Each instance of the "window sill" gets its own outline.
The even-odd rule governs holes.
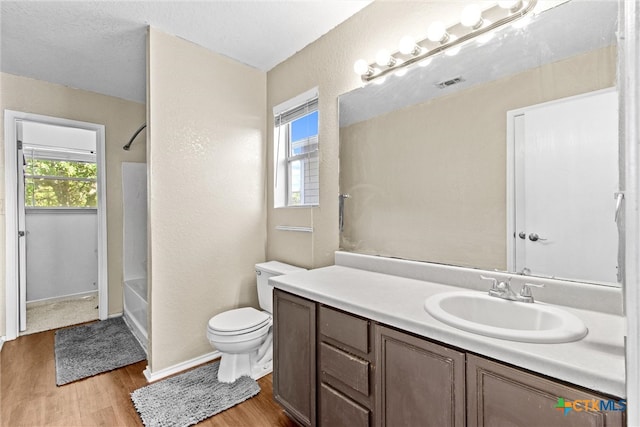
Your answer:
[[[25,213],[32,214],[73,214],[80,213],[93,214],[97,213],[97,208],[69,208],[65,207],[51,208],[52,207],[47,208],[41,207],[42,208],[26,207],[25,209]]]
[[[298,205],[278,206],[274,206],[274,209],[282,209],[291,208],[295,209],[304,208],[315,208],[319,207],[319,204],[307,204],[303,205]]]

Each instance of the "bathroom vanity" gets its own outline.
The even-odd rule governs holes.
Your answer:
[[[300,423],[307,426],[388,426],[409,425],[458,426],[509,425],[624,426],[625,420],[621,402],[624,391],[624,372],[623,331],[620,315],[563,306],[583,320],[589,329],[589,335],[578,341],[554,344],[537,344],[496,339],[453,328],[431,317],[424,309],[424,300],[432,295],[455,290],[453,286],[416,278],[443,276],[455,277],[469,289],[475,270],[337,252],[335,266],[274,278],[274,396],[287,412]],[[401,275],[389,274],[395,270],[402,271]],[[480,279],[478,287],[487,285]]]

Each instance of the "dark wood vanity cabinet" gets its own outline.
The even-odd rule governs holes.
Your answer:
[[[389,328],[376,325],[376,339],[377,393],[376,412],[377,426],[382,427],[409,426],[460,427],[465,426],[465,353]]]
[[[511,426],[538,426],[542,427],[555,426],[580,427],[621,427],[625,425],[624,411],[608,410],[600,411],[600,401],[604,401],[606,406],[614,403],[611,398],[589,392],[549,379],[476,356],[467,354],[467,426],[472,427]],[[565,410],[557,407],[567,402],[584,401],[576,409]],[[620,408],[616,403],[615,407]]]
[[[275,399],[293,419],[305,426],[316,426],[316,303],[275,289],[273,299],[273,329],[274,333],[273,354],[274,373],[273,378],[273,394]]]
[[[374,389],[374,364],[373,325],[370,321],[320,304],[318,319],[318,380],[320,384],[318,407],[318,426],[340,426],[367,427],[373,425]]]
[[[393,427],[408,426],[463,427],[524,426],[577,426],[624,427],[624,411],[592,410],[602,401],[609,405],[609,398],[538,375],[415,336],[336,309],[301,298],[276,289],[274,293],[274,396],[293,419],[305,426]],[[591,409],[578,406],[566,414],[557,407],[559,397],[568,402],[584,401]]]

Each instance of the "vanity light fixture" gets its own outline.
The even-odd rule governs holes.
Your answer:
[[[370,76],[374,74],[375,73],[375,69],[368,64],[366,60],[360,59],[354,63],[354,69],[355,73],[364,76]]]
[[[538,0],[511,0],[501,2],[483,11],[479,4],[469,4],[462,11],[460,23],[447,28],[444,23],[437,21],[430,24],[427,29],[426,38],[418,42],[409,36],[403,37],[400,41],[398,52],[392,53],[386,50],[379,51],[376,56],[376,62],[371,64],[362,58],[354,63],[354,70],[365,83],[375,81],[380,84],[383,77],[391,73],[402,75],[406,73],[408,67],[414,64],[421,66],[426,66],[430,63],[433,56],[442,53],[451,56],[459,53],[462,44],[474,39],[480,43],[484,43],[493,37],[494,30],[507,24],[522,21],[520,28],[524,27]]]
[[[475,29],[481,28],[484,22],[481,9],[478,4],[468,4],[463,10],[461,14],[461,18],[460,22],[463,26],[468,27]]]
[[[437,42],[443,44],[447,42],[450,38],[445,25],[439,21],[435,21],[428,27],[427,34],[427,39],[433,42]]]
[[[512,12],[517,12],[522,6],[522,0],[506,0],[504,1],[498,1],[498,6],[501,8],[506,9]]]
[[[376,57],[376,63],[380,66],[394,67],[397,63],[396,59],[392,56],[391,56],[389,52],[385,50],[381,50],[377,52]]]
[[[400,53],[407,55],[416,56],[421,54],[423,49],[418,45],[416,44],[415,39],[410,36],[405,36],[400,40],[399,45],[399,49]]]

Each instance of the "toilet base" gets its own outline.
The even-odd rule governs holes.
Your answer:
[[[218,373],[218,381],[224,383],[232,383],[242,376],[249,376],[253,379],[256,380],[272,372],[273,368],[273,364],[272,359],[258,363],[257,351],[250,354],[234,354],[222,353]]]
[[[232,383],[242,376],[249,376],[256,380],[272,372],[273,368],[272,341],[272,333],[270,331],[265,340],[258,349],[249,353],[232,354],[222,352],[218,374],[218,381],[225,383]]]
[[[273,372],[273,364],[271,359],[270,361],[261,366],[257,365],[252,370],[251,378],[255,380],[257,380]]]

